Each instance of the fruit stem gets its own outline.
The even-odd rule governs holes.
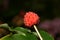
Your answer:
[[[43,40],[43,38],[42,38],[40,33],[39,32],[36,26],[34,24],[34,28],[38,35],[40,39],[41,40]]]

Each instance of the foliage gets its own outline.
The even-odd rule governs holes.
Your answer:
[[[11,31],[11,33],[1,38],[0,39],[1,40],[38,40],[38,38],[37,33],[35,32],[30,32],[32,31],[26,28],[20,27],[12,28],[7,25],[8,24],[3,24],[1,25],[0,26],[0,27],[4,27],[5,29],[5,27]],[[44,40],[54,40],[52,36],[51,36],[46,32],[42,30],[38,31],[40,32]],[[36,33],[36,35],[34,34],[35,33]],[[14,32],[16,33],[13,33]]]

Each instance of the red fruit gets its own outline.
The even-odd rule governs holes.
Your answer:
[[[30,27],[35,24],[37,24],[38,20],[39,20],[39,16],[33,12],[27,12],[24,16],[24,24],[29,27]]]

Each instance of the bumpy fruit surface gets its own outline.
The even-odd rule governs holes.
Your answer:
[[[33,12],[26,12],[26,14],[24,16],[24,24],[29,27],[30,27],[35,24],[37,24],[38,20],[39,20],[39,16]]]

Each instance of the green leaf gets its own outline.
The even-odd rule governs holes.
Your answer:
[[[24,32],[32,32],[28,29],[20,27],[15,27],[17,28],[12,29],[18,31],[26,33]]]
[[[11,33],[1,38],[0,39],[1,40],[10,40],[10,38],[9,38],[11,35]]]
[[[9,33],[10,36],[6,36],[1,39],[4,40],[38,40],[37,36],[32,33],[29,32],[28,29],[25,29],[21,27],[15,27],[17,28],[13,29],[14,31],[18,32],[18,33],[10,35]]]
[[[36,32],[32,33],[34,32],[32,32],[28,29],[20,27],[12,28],[11,29],[7,24],[4,24],[0,25],[0,27],[10,28],[9,29],[11,31],[16,31],[18,33],[10,35],[9,33],[10,36],[6,36],[1,39],[8,40],[38,40],[37,37],[36,33],[35,35]],[[43,39],[44,40],[54,40],[54,38],[46,32],[42,30],[39,30],[40,33]]]
[[[0,27],[9,28],[8,24],[6,22],[5,24],[1,24]]]
[[[46,32],[42,30],[39,30],[40,33],[43,39],[44,40],[54,40],[54,38]]]
[[[1,40],[24,40],[25,38],[25,36],[17,34],[13,34],[15,35],[5,36],[4,38],[0,39]]]
[[[24,35],[16,34],[12,36],[14,39],[13,40],[38,40],[37,37],[34,35],[27,33],[26,36],[23,36]],[[20,36],[19,36],[20,35]]]
[[[1,23],[0,28],[4,28],[10,30],[8,31],[13,31],[13,29],[6,23],[3,24],[2,25]]]
[[[25,34],[27,34],[26,38],[27,36],[28,40],[38,40],[38,37],[37,39],[36,35],[28,33]]]
[[[32,34],[28,33],[25,34],[27,35],[15,34],[8,36],[3,37],[5,38],[0,39],[1,40],[38,40],[36,36]]]

